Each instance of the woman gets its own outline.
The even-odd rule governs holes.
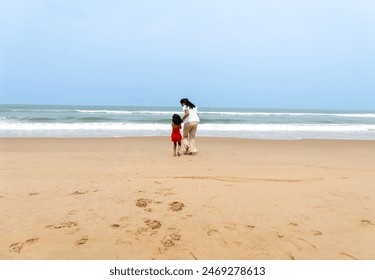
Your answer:
[[[197,112],[197,107],[186,98],[180,99],[180,103],[184,111],[184,115],[182,118],[183,123],[184,121],[183,133],[183,137],[182,142],[185,147],[186,150],[184,154],[192,155],[196,155],[197,151],[195,143],[195,139],[197,128],[199,122],[199,118]]]

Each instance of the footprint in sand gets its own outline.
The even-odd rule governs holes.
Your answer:
[[[296,250],[297,248],[298,252],[312,252],[310,253],[316,252],[317,247],[315,245],[308,241],[302,238],[296,238],[295,240],[291,240],[286,238],[283,238],[282,241],[293,246],[293,251],[291,252],[295,252],[295,248]],[[290,249],[292,249],[291,247]]]
[[[47,225],[46,228],[53,228],[57,229],[64,228],[69,228],[78,226],[78,223],[74,222],[70,222],[70,221],[68,222],[64,222],[58,225]]]
[[[181,211],[185,205],[183,203],[179,202],[175,201],[177,202],[173,202],[169,204],[171,208],[172,211]]]
[[[173,239],[171,240],[179,241],[181,239],[181,235],[174,233],[169,236]]]
[[[237,228],[237,224],[233,223],[229,223],[227,224],[223,227],[229,230],[236,231],[238,232]]]
[[[35,192],[31,193],[29,193],[29,196],[35,196],[40,194],[36,192]]]
[[[371,225],[375,225],[375,223],[369,220],[363,219],[361,222],[362,225],[366,226]]]
[[[20,253],[21,249],[22,250],[24,243],[22,242],[16,242],[18,243],[14,243],[9,246],[10,252]]]
[[[87,192],[89,191],[84,192],[75,191],[69,195],[81,195],[89,193]]]
[[[70,211],[69,210],[68,215],[74,215],[78,213],[80,211],[76,209],[74,209]]]
[[[35,243],[39,241],[39,238],[32,238],[25,241],[27,242],[24,242],[28,245],[34,244]]]
[[[157,229],[161,227],[161,222],[156,220],[151,220],[147,219],[146,221],[145,219],[145,222],[147,225],[149,229]]]
[[[254,229],[256,227],[252,225],[246,225],[245,227],[250,229]]]
[[[319,236],[323,234],[321,231],[312,230],[314,236]]]
[[[208,236],[211,236],[218,233],[218,230],[209,230],[207,233]]]
[[[165,239],[167,240],[162,240],[161,243],[162,243],[164,247],[171,247],[175,246],[175,244],[172,239]]]
[[[298,223],[292,222],[288,224],[291,226],[298,226]]]
[[[88,237],[86,236],[83,237],[75,242],[75,245],[79,246],[84,244],[88,241]]]
[[[175,233],[168,235],[163,238],[161,242],[164,246],[165,247],[172,247],[176,245],[176,242],[180,241],[181,237],[179,234]]]
[[[118,224],[111,224],[111,226],[109,227],[114,228],[118,228],[121,226]]]
[[[128,222],[129,220],[129,218],[125,216],[122,217],[118,220],[120,221],[124,221]]]
[[[141,198],[142,199],[138,199],[136,202],[136,206],[139,207],[146,207],[151,201],[147,199]]]
[[[223,243],[225,245],[227,245],[227,242],[226,241],[222,236],[218,230],[214,229],[211,229],[207,231],[207,235],[213,238],[215,238],[219,241]]]
[[[36,238],[32,238],[28,239],[24,242],[17,242],[10,245],[9,248],[10,252],[20,253],[25,244],[29,246],[33,244],[34,244],[39,241],[39,238],[35,237]]]

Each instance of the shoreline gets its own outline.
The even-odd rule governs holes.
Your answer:
[[[285,140],[212,137],[197,137],[198,156],[172,157],[172,145],[169,136],[138,137],[84,138],[0,138],[0,214],[4,221],[0,231],[0,259],[165,259],[269,259],[273,260],[306,259],[324,260],[329,259],[375,259],[374,249],[368,244],[375,244],[375,195],[373,188],[375,169],[375,140],[334,140],[322,139]]]
[[[151,135],[135,136],[131,135],[129,136],[117,136],[85,137],[44,137],[46,136],[40,137],[12,137],[14,136],[8,137],[0,137],[0,141],[4,139],[9,141],[9,139],[14,140],[20,139],[21,140],[28,140],[32,139],[41,140],[81,140],[88,139],[86,140],[94,139],[92,140],[119,139],[142,139],[146,138],[165,139],[167,138],[170,139],[170,135],[157,136]],[[252,141],[369,141],[375,142],[375,139],[357,139],[335,138],[290,138],[286,139],[278,138],[256,138],[225,136],[198,136],[196,137],[198,142],[200,138],[201,139],[220,139],[233,140],[238,139]]]

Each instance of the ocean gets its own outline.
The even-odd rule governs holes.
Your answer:
[[[75,137],[79,138],[94,137],[160,136],[169,136],[171,132],[171,116],[176,113],[183,115],[181,107],[103,106],[72,106],[50,105],[0,105],[0,137],[56,137],[60,138]],[[375,111],[309,110],[281,109],[259,109],[217,108],[202,107],[197,109],[201,120],[196,136],[249,138],[260,139],[346,139],[375,140]]]

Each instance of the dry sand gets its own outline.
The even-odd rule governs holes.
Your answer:
[[[172,157],[172,143],[165,137],[78,139],[0,139],[0,259],[279,259],[375,259],[375,141],[336,141],[320,140],[278,141],[213,138],[198,138],[199,155]]]

